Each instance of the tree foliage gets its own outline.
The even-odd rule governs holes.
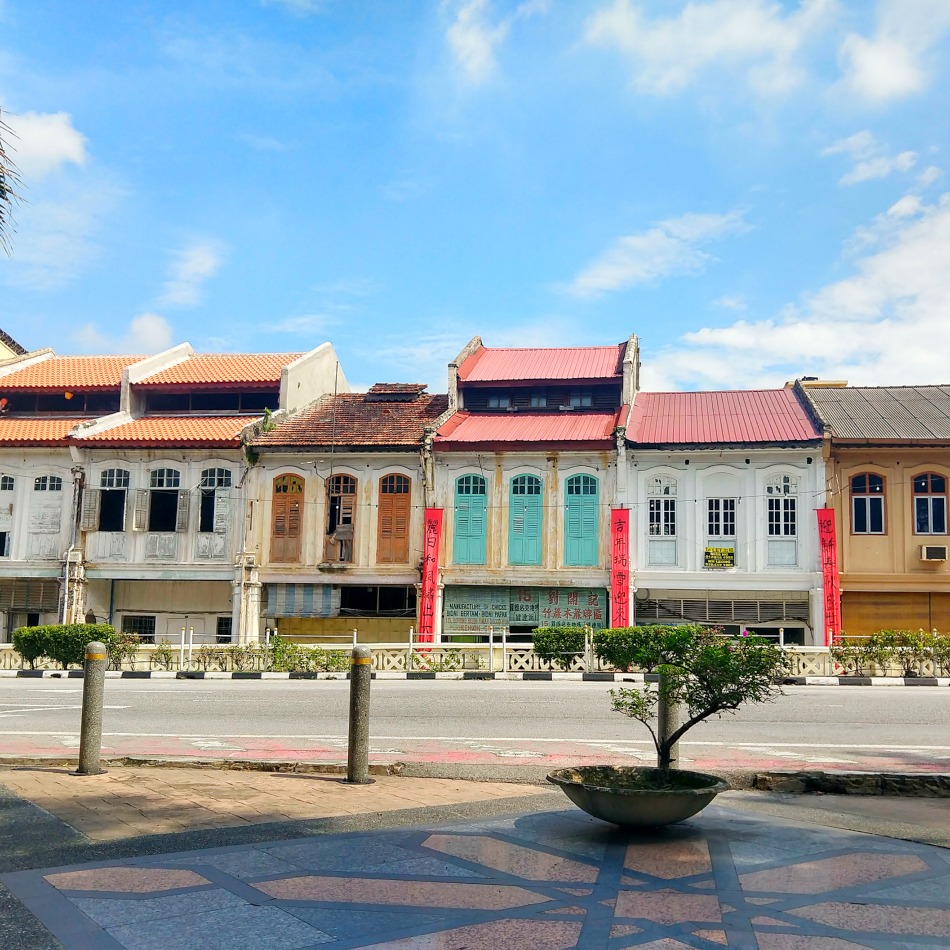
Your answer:
[[[14,204],[20,199],[17,190],[20,184],[16,167],[11,158],[8,151],[8,144],[13,132],[4,121],[0,112],[0,247],[8,253],[10,249],[9,238],[12,228],[12,212]]]
[[[642,690],[621,688],[611,691],[613,710],[642,722],[653,737],[659,768],[669,769],[672,747],[689,729],[712,716],[734,711],[744,704],[768,701],[778,692],[776,684],[785,669],[786,661],[782,651],[765,640],[751,636],[729,637],[714,629],[692,624],[666,627],[625,628],[625,647],[631,665],[659,672],[659,684],[645,683]],[[658,707],[661,702],[681,709],[683,722],[667,736],[660,736],[657,727]]]

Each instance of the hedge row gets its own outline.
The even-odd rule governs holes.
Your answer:
[[[831,647],[831,655],[845,673],[857,675],[887,675],[892,671],[900,672],[903,676],[915,677],[921,674],[923,663],[931,662],[937,675],[950,673],[950,634],[933,631],[897,629],[884,629],[863,640],[843,640]]]
[[[123,638],[110,624],[60,624],[18,628],[13,632],[12,641],[15,650],[34,668],[36,659],[44,657],[61,664],[64,669],[71,665],[84,663],[86,644],[96,641],[102,642],[112,651],[119,647]]]

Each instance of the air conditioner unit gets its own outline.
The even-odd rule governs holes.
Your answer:
[[[920,545],[920,559],[923,561],[944,561],[948,560],[948,546],[943,546]]]

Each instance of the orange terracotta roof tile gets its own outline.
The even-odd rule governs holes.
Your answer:
[[[448,397],[444,394],[429,394],[424,392],[407,401],[389,402],[376,401],[369,393],[342,394],[329,397],[278,425],[275,430],[257,435],[251,442],[254,447],[263,449],[287,446],[325,446],[330,445],[354,447],[417,446],[421,443],[426,426],[430,425],[448,408]]]
[[[0,418],[0,445],[11,446],[46,446],[67,444],[67,437],[74,427],[87,420],[80,418],[73,417],[69,418]]]
[[[279,384],[282,369],[304,354],[298,353],[272,353],[260,354],[250,353],[246,354],[197,354],[141,380],[136,385],[152,386],[165,385],[184,385],[239,384],[257,385],[268,384],[275,385]]]
[[[239,436],[242,429],[256,419],[250,416],[220,417],[177,416],[173,417],[142,417],[94,434],[76,438],[77,444],[92,445],[99,447],[140,446],[170,446],[193,447],[238,446],[240,442]]]
[[[0,376],[0,392],[29,390],[54,391],[73,389],[82,391],[116,389],[120,386],[123,369],[143,358],[139,356],[54,356]]]

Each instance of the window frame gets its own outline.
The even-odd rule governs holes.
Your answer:
[[[849,477],[849,490],[851,502],[851,534],[858,536],[886,536],[888,532],[886,494],[886,477],[876,472],[864,471],[855,474]],[[881,531],[870,530],[873,520],[872,512],[874,507],[880,507]],[[857,530],[857,514],[859,501],[864,511],[865,530]],[[860,478],[865,480],[864,487],[856,491],[855,484]],[[872,487],[875,481],[880,483],[880,487],[877,491]],[[879,501],[879,506],[871,504],[875,501]]]
[[[61,492],[63,487],[63,480],[61,476],[50,474],[35,476],[33,490],[36,492]]]
[[[928,471],[911,476],[912,515],[913,533],[918,536],[944,536],[948,534],[947,517],[947,477],[936,472]],[[925,503],[924,508],[927,514],[927,529],[919,528],[918,504],[922,501]],[[942,530],[934,529],[934,511],[938,500],[941,504]],[[918,491],[918,484],[919,479],[926,479],[926,491]],[[934,490],[934,479],[939,479],[942,484],[942,490]]]

